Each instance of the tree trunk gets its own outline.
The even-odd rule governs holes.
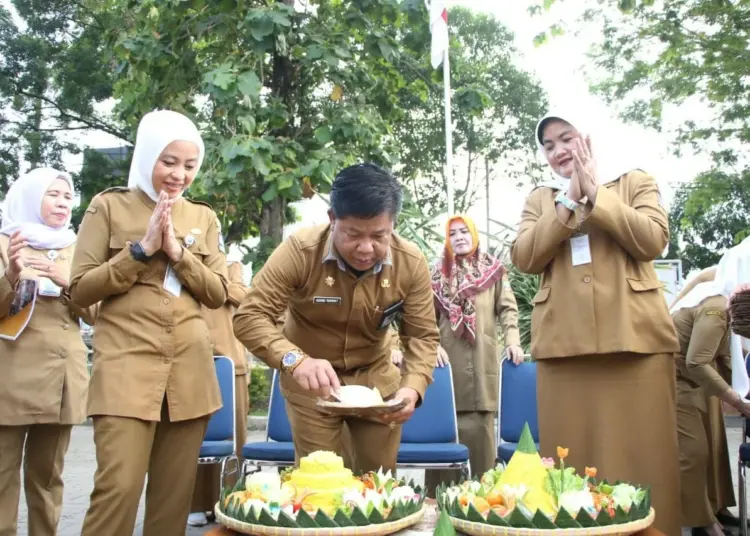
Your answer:
[[[295,117],[295,106],[294,97],[295,77],[294,65],[289,56],[281,53],[277,49],[273,57],[273,66],[271,84],[271,93],[285,104],[291,117]],[[262,204],[260,223],[260,242],[270,250],[282,242],[287,200],[281,197],[277,197],[269,202]],[[272,134],[281,137],[293,138],[294,132],[293,121],[289,121],[286,125],[273,131]],[[294,0],[278,0],[279,3],[294,6]]]

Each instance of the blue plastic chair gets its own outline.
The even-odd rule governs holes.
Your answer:
[[[280,389],[279,372],[274,370],[267,420],[266,433],[266,440],[262,442],[254,442],[245,444],[242,449],[243,461],[243,474],[258,471],[264,466],[286,467],[293,466],[295,462],[295,453],[290,424],[286,410],[285,401]]]
[[[198,464],[203,465],[221,464],[221,471],[220,482],[223,490],[226,476],[240,470],[236,446],[235,411],[235,372],[233,360],[225,356],[215,356],[214,361],[216,373],[222,398],[222,407],[212,415],[209,421],[199,455]],[[234,461],[234,470],[227,472],[227,461]]]
[[[748,529],[747,522],[741,522],[747,519],[746,473],[746,469],[750,464],[750,442],[747,442],[748,436],[748,430],[750,430],[750,419],[743,418],[742,429],[741,444],[739,448],[738,475],[739,514],[740,524],[740,534],[743,536],[748,536]],[[745,365],[750,375],[750,361],[746,355]]]
[[[539,434],[537,408],[536,375],[536,362],[524,362],[518,365],[513,364],[511,360],[505,359],[501,365],[501,393],[499,398],[497,436],[497,462],[508,462],[516,449],[525,424],[528,423],[538,450],[539,446]]]
[[[459,469],[465,478],[469,478],[471,474],[468,448],[458,442],[458,434],[451,366],[435,367],[433,374],[434,382],[427,387],[422,405],[416,409],[413,415],[402,427],[402,435],[397,460],[397,468],[412,468],[428,470],[435,469]]]

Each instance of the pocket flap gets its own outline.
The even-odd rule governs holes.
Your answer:
[[[549,297],[550,292],[552,287],[543,287],[538,291],[532,300],[532,303],[542,303],[546,301]]]
[[[642,292],[660,289],[664,289],[664,283],[658,279],[640,280],[632,279],[628,278],[627,281],[631,288],[635,292]]]
[[[141,240],[142,236],[134,237],[129,237],[125,235],[110,235],[109,248],[115,250],[125,249],[129,243],[133,244]]]

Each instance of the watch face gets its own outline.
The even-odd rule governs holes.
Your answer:
[[[294,353],[290,352],[285,355],[282,359],[282,365],[285,367],[289,367],[294,365],[298,359],[298,355]]]

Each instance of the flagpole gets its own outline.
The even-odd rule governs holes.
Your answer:
[[[448,215],[451,216],[455,213],[454,208],[453,169],[453,154],[452,131],[450,78],[449,47],[444,50],[443,66],[444,82],[445,127],[446,165],[446,170],[445,175],[446,179],[447,199],[447,205]]]

